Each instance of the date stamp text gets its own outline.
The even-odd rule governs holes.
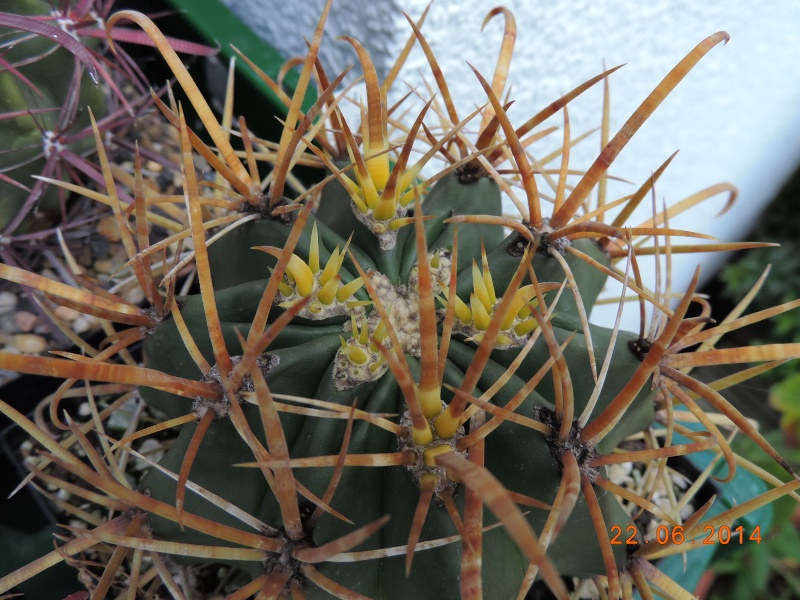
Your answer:
[[[733,529],[725,524],[717,528],[710,525],[704,527],[701,535],[690,540],[686,539],[683,527],[679,525],[672,527],[661,525],[657,527],[653,538],[639,536],[638,526],[632,525],[626,526],[624,534],[621,526],[615,524],[611,529],[610,544],[615,545],[622,545],[657,544],[661,545],[672,544],[676,545],[685,544],[703,544],[707,545],[720,544],[724,545],[732,543],[744,544],[745,540],[761,544],[761,533],[760,526],[756,526],[752,532],[747,532],[741,525]]]

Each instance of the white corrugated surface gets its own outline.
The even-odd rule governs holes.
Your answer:
[[[675,220],[671,226],[701,230],[729,241],[744,237],[764,202],[770,199],[800,159],[800,3],[778,0],[756,3],[745,0],[729,2],[607,0],[511,1],[505,4],[516,15],[518,35],[510,77],[515,105],[510,113],[513,123],[521,123],[537,110],[602,69],[603,59],[609,66],[628,63],[611,78],[612,135],[663,76],[701,39],[722,28],[731,34],[731,43],[713,49],[662,105],[621,154],[611,172],[638,185],[676,149],[681,151],[657,186],[658,200],[669,204],[716,182],[731,181],[741,190],[735,208],[719,219],[711,219],[723,204],[720,198],[685,220]],[[461,115],[485,100],[466,61],[491,78],[504,24],[499,16],[480,33],[483,17],[496,4],[479,0],[440,0],[433,5],[423,30],[445,73]],[[350,34],[367,45],[380,72],[384,72],[411,32],[394,1],[336,0],[331,13],[323,59],[332,70],[356,61],[347,43],[334,41],[336,36]],[[304,52],[302,37],[311,35],[322,0],[277,3],[260,0],[226,0],[247,22],[288,55]],[[598,87],[569,108],[573,134],[599,125],[601,95]],[[430,72],[420,51],[413,54],[402,77],[414,85],[420,85],[419,71],[430,80]],[[573,166],[588,166],[598,150],[597,135],[575,150]],[[675,289],[683,289],[690,278],[696,258],[675,261]],[[425,0],[405,0],[400,7],[416,19],[426,4]],[[613,186],[618,194],[630,193],[632,186]],[[703,269],[708,276],[718,260]]]

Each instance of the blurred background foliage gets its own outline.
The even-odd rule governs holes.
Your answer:
[[[776,247],[736,253],[707,288],[713,299],[729,302],[728,310],[740,300],[769,265],[771,272],[747,312],[753,312],[791,301],[798,297],[800,285],[800,169],[798,169],[766,208],[746,239],[781,244]],[[717,553],[707,577],[708,583],[701,596],[710,600],[786,600],[800,598],[800,508],[796,499],[786,496],[773,504],[774,515],[772,524],[759,543],[722,546]],[[800,364],[791,362],[767,372],[748,384],[744,394],[731,399],[739,408],[758,421],[766,439],[800,471]],[[800,310],[792,310],[737,333],[752,344],[800,343]],[[782,479],[786,477],[761,457],[755,443],[741,435],[732,445],[735,452]],[[719,319],[727,310],[714,315]]]

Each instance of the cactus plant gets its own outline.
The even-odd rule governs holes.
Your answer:
[[[25,0],[6,3],[0,23],[4,40],[0,86],[2,100],[0,126],[0,136],[3,141],[0,150],[0,170],[3,174],[0,189],[4,199],[0,213],[0,228],[5,229],[11,224],[15,230],[20,224],[16,218],[27,198],[35,198],[30,189],[36,182],[30,180],[31,175],[43,173],[49,176],[54,169],[43,169],[62,143],[61,136],[88,126],[88,116],[83,108],[87,104],[100,114],[105,110],[104,90],[92,81],[84,66],[89,67],[96,82],[97,72],[86,49],[66,32],[53,24],[37,20],[33,16],[50,16],[50,7],[46,1]],[[41,202],[40,220],[46,220],[46,215],[57,207],[57,189],[53,188]],[[91,139],[84,139],[71,147],[77,154],[92,147]],[[83,64],[73,59],[67,47],[81,57]],[[37,36],[20,29],[27,25],[27,31],[36,31]],[[8,27],[19,28],[16,32]]]
[[[149,98],[144,74],[126,52],[110,63],[98,39],[105,36],[104,22],[111,10],[111,4],[94,1],[53,3],[42,0],[12,0],[3,4],[0,23],[0,191],[4,200],[0,205],[0,229],[5,237],[19,236],[50,225],[66,192],[48,185],[48,178],[81,180],[78,174],[90,178],[95,174],[94,167],[82,158],[94,148],[87,106],[100,118],[102,131],[113,132],[132,121]],[[215,49],[173,38],[173,45],[181,51],[199,55],[210,55]],[[110,34],[113,39],[143,43],[134,31],[118,28]],[[135,88],[139,93],[135,99],[131,93]]]
[[[143,310],[88,284],[80,290],[4,265],[0,276],[46,292],[48,299],[129,327],[110,333],[106,349],[88,348],[90,356],[20,358],[0,353],[0,366],[67,378],[50,405],[53,422],[73,436],[61,445],[3,402],[0,407],[46,449],[33,474],[119,515],[83,531],[45,559],[0,580],[3,590],[65,556],[73,557],[101,541],[116,548],[92,588],[93,597],[105,597],[116,583],[136,595],[146,557],[170,594],[181,597],[176,564],[213,560],[240,568],[247,581],[229,597],[524,598],[538,576],[559,599],[570,595],[564,577],[596,578],[610,598],[663,594],[681,599],[688,593],[654,566],[653,558],[685,551],[690,541],[800,487],[789,465],[718,392],[754,372],[706,385],[687,372],[711,364],[769,361],[768,366],[800,354],[797,344],[716,350],[717,339],[730,330],[794,308],[795,302],[712,326],[704,302],[695,295],[698,274],[673,310],[668,304],[669,290],[647,290],[641,282],[638,260],[664,250],[649,237],[663,238],[668,256],[675,237],[708,237],[669,228],[670,211],[656,214],[651,224],[622,228],[632,209],[649,194],[666,163],[630,197],[580,211],[628,140],[699,59],[728,35],[719,32],[703,41],[667,75],[574,185],[568,187],[570,134],[566,109],[561,166],[552,174],[534,161],[532,130],[612,71],[585,83],[514,129],[501,102],[502,76],[489,85],[478,73],[488,104],[459,121],[442,75],[416,23],[412,37],[426,50],[446,106],[428,100],[399,142],[390,139],[386,94],[362,45],[349,37],[365,74],[367,97],[362,127],[352,127],[342,116],[335,93],[344,74],[330,80],[316,59],[329,2],[308,47],[295,96],[288,98],[283,136],[276,143],[258,139],[239,121],[243,150],[237,152],[168,43],[146,16],[121,12],[109,20],[133,19],[153,38],[205,124],[216,151],[188,129],[181,106],[157,101],[181,135],[184,199],[148,196],[137,168],[133,203],[120,201],[98,130],[94,130],[108,191],[134,274],[151,306]],[[609,466],[646,461],[660,480],[668,458],[714,448],[732,479],[738,466],[751,467],[733,454],[721,427],[744,432],[790,473],[788,484],[761,472],[770,489],[704,521],[713,499],[684,519],[676,506],[664,508],[651,501],[654,491],[635,493],[611,481]],[[588,316],[609,276],[656,309],[651,328],[633,332],[588,323]],[[159,423],[110,439],[103,419],[136,390]],[[148,205],[183,201],[188,225],[163,242],[150,243]],[[82,426],[61,415],[61,400],[79,379],[109,383],[83,389],[97,416]],[[628,545],[613,542],[613,532],[639,528],[620,500],[649,515],[670,534],[667,543],[641,528]],[[200,293],[180,298],[174,290],[177,268],[193,258]],[[147,459],[134,444],[177,430],[161,460]],[[132,456],[148,461],[151,469],[132,486],[114,458]],[[305,186],[292,173],[299,164],[321,165],[327,173],[321,183]],[[110,361],[136,341],[143,341],[143,365]],[[303,114],[300,106],[314,70],[321,87],[318,101]],[[193,153],[206,159],[220,178],[202,188]],[[51,463],[98,490],[89,492],[42,470]],[[553,176],[553,213],[545,218],[539,184]],[[523,217],[515,220],[501,213],[501,190],[514,197]],[[440,153],[448,166],[425,181],[422,167]],[[163,249],[190,240],[191,253],[176,252],[172,269]],[[462,130],[480,113],[481,125],[474,143]],[[526,196],[522,203],[503,175],[510,170]],[[100,411],[95,395],[125,393]],[[438,132],[424,123],[433,111],[448,127]],[[259,158],[273,168],[262,187]],[[688,248],[710,251],[730,247],[711,243]],[[92,428],[99,434],[99,451],[85,434]],[[701,316],[686,316],[691,303],[700,303]],[[703,397],[713,410],[701,411],[695,398]],[[631,439],[644,441],[639,450],[623,445]],[[412,149],[423,146],[422,158],[412,162]],[[223,226],[221,233],[207,240],[207,230]],[[681,423],[694,419],[700,432]]]

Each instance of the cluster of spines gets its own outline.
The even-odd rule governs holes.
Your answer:
[[[454,295],[455,313],[457,319],[456,330],[468,337],[467,341],[480,342],[491,321],[492,316],[503,297],[498,298],[492,279],[485,251],[482,248],[482,267],[473,260],[472,269],[472,284],[473,290],[470,294],[470,304],[465,303],[458,295]],[[496,339],[496,349],[508,349],[521,346],[532,331],[539,326],[532,314],[532,308],[538,304],[535,285],[529,284],[517,290],[500,327],[500,332]],[[447,296],[443,294],[438,297],[443,306],[447,305]]]
[[[308,303],[297,315],[313,320],[318,320],[344,315],[357,306],[362,306],[366,303],[352,298],[364,284],[360,277],[346,283],[342,282],[340,272],[347,253],[348,241],[341,251],[338,245],[333,249],[323,269],[320,260],[320,241],[315,221],[312,230],[308,262],[294,253],[290,256],[285,268],[285,275],[278,285],[279,296],[276,300],[281,308],[289,308],[308,298]],[[281,254],[281,249],[269,246],[256,248],[278,258]]]
[[[351,311],[350,330],[351,335],[349,339],[340,336],[341,347],[336,354],[333,378],[337,388],[341,390],[354,388],[362,383],[378,380],[388,370],[388,366],[379,349],[380,345],[386,342],[387,329],[385,324],[381,319],[370,335],[370,325],[365,312],[361,314],[361,323],[359,324],[356,311]]]

